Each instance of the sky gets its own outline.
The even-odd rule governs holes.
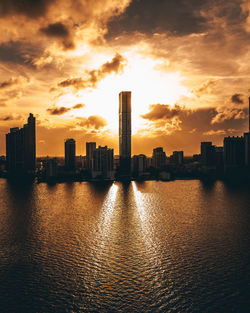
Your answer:
[[[173,150],[184,150],[185,156],[200,152],[200,141],[211,141],[217,145],[222,145],[224,136],[239,136],[248,130],[248,98],[250,94],[250,1],[244,0],[123,0],[2,0],[0,5],[0,155],[5,153],[5,135],[11,127],[21,127],[26,121],[30,112],[35,115],[37,123],[37,156],[62,156],[64,152],[64,139],[75,138],[77,154],[85,154],[85,141],[96,141],[98,145],[109,145],[118,155],[118,95],[120,91],[132,91],[132,154],[143,153],[150,156],[153,148],[162,146],[169,157]]]

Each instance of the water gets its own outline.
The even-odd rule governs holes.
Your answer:
[[[220,182],[208,185],[196,180],[189,181],[132,183],[127,185],[119,183],[100,185],[88,183],[68,183],[51,186],[44,184],[24,186],[11,184],[1,178],[0,188],[0,312],[20,313],[85,312],[250,312],[250,257],[250,198],[249,187],[233,189]]]

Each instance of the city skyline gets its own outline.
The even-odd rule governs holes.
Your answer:
[[[4,155],[4,135],[11,127],[23,125],[28,112],[36,112],[38,136],[37,141],[37,155],[46,155],[63,156],[64,152],[61,143],[65,138],[74,138],[78,142],[95,142],[114,147],[115,154],[119,154],[116,138],[118,132],[117,99],[116,95],[122,90],[131,90],[133,95],[133,118],[134,124],[132,149],[136,155],[143,149],[147,155],[157,146],[164,146],[168,154],[177,149],[185,150],[186,154],[198,153],[200,141],[212,141],[217,145],[223,141],[224,136],[240,135],[248,128],[247,106],[250,84],[248,54],[250,43],[249,36],[250,26],[248,1],[240,0],[230,2],[223,0],[217,3],[205,0],[199,2],[161,1],[155,5],[154,0],[134,1],[79,1],[61,0],[32,2],[25,0],[22,7],[16,1],[12,0],[0,5],[0,25],[2,32],[0,43],[0,155]],[[78,145],[76,154],[85,154],[84,146]]]
[[[132,121],[131,110],[131,91],[120,91],[119,94],[119,108],[118,113],[119,119],[119,133],[118,137],[119,151],[114,155],[120,156],[120,160],[125,160],[124,167],[127,159],[129,164],[132,155],[144,154],[148,156],[152,154],[152,150],[150,154],[145,153],[145,151],[140,151],[137,153],[131,153],[131,147],[133,142],[131,134],[133,129],[131,119]],[[246,118],[248,122],[247,133],[246,131],[236,136],[224,136],[222,142],[218,144],[222,146],[224,141],[226,137],[239,138],[244,136],[244,140],[248,142],[248,139],[250,131],[250,96],[248,99],[248,105],[247,116]],[[97,145],[102,145],[106,145],[105,141],[100,144],[97,142],[91,142],[85,141],[84,143],[80,142],[80,146],[84,147],[86,143],[85,155],[88,157],[89,152],[92,158],[92,154]],[[65,145],[64,150],[64,157],[66,161],[66,145],[67,141],[74,141],[74,155],[83,155],[76,153],[77,149],[77,145],[79,147],[79,142],[76,146],[76,140],[73,138],[64,138]],[[23,128],[20,128],[21,130],[30,124],[30,119],[35,119],[31,112],[28,120],[28,124],[24,124]],[[34,141],[34,147],[37,146],[35,126],[34,129],[33,139],[28,139]],[[11,133],[19,129],[18,125],[9,129],[10,133]],[[9,134],[7,133],[6,141],[5,146],[6,156],[8,151],[7,142],[7,138]],[[197,154],[203,149],[199,147],[199,152],[197,153],[194,152],[190,155],[187,154],[186,156],[191,156]],[[212,143],[212,139],[209,141],[202,141],[198,144],[205,142]],[[35,150],[32,154],[36,155],[36,148],[31,148]],[[171,151],[171,153],[177,150],[185,151],[180,149],[176,149]],[[47,154],[46,156],[56,157],[56,155],[51,155]],[[249,152],[245,152],[248,154],[245,157],[248,159]],[[43,157],[46,155],[38,155],[38,157]],[[155,147],[152,148],[154,154]],[[95,148],[91,147],[93,144]],[[213,143],[216,147],[216,143]],[[115,149],[112,147],[113,151]]]
[[[184,312],[250,312],[250,249],[250,61],[250,0],[0,0],[0,238],[1,253],[0,262],[0,313],[109,312],[157,313]]]

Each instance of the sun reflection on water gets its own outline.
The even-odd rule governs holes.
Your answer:
[[[153,257],[150,259],[154,259],[155,265],[159,266],[160,260],[161,251],[159,251],[159,247],[157,246],[157,242],[155,233],[153,227],[152,217],[152,213],[148,212],[148,210],[153,208],[153,204],[151,199],[150,199],[148,194],[142,194],[138,189],[135,182],[132,182],[134,196],[138,214],[142,231],[145,246],[146,246],[148,253]],[[155,257],[158,256],[160,257]]]

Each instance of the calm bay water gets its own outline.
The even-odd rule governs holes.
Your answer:
[[[14,185],[1,178],[0,188],[0,312],[21,313],[37,312],[41,313],[60,312],[250,312],[250,187],[233,189],[220,182],[208,185],[196,180],[189,181],[132,183],[125,185],[118,183],[103,185],[87,183],[67,183],[50,186],[46,184],[32,184],[28,186]]]

